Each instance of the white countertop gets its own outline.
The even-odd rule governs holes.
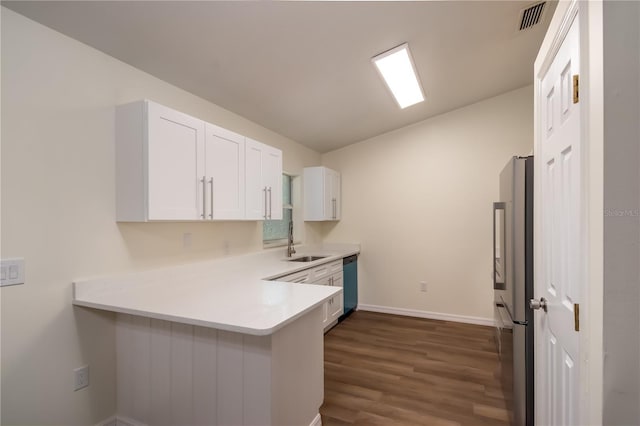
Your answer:
[[[335,287],[274,281],[269,280],[336,260],[360,252],[359,244],[336,244],[300,248],[294,257],[310,254],[328,257],[312,262],[287,262],[284,255],[286,248],[271,249],[260,252],[167,268],[98,279],[80,280],[74,282],[73,304],[93,308],[255,335],[269,335],[320,305],[342,290]]]

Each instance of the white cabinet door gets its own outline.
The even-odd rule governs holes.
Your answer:
[[[341,180],[340,173],[331,169],[324,167],[310,167],[304,169],[304,221],[318,221],[339,220],[341,216],[341,187],[340,189]]]
[[[341,175],[336,171],[331,170],[331,194],[333,211],[332,214],[332,220],[341,220]]]
[[[246,218],[255,220],[276,219],[282,219],[282,151],[246,137],[245,171],[246,177]]]
[[[328,318],[328,324],[338,319],[342,315],[344,303],[343,302],[343,294],[341,293],[329,299],[328,305],[329,309]],[[334,287],[343,287],[343,279],[342,272],[335,274],[331,277],[331,282],[330,284]]]
[[[207,188],[204,192],[205,202],[206,218],[216,220],[245,219],[245,140],[243,136],[211,124],[206,124],[206,160],[205,167]]]
[[[330,300],[323,304],[322,315],[322,326],[326,331],[327,326],[331,323],[330,316],[331,309],[330,306]],[[326,277],[321,279],[313,282],[313,284],[320,285],[331,286],[331,276]]]
[[[326,220],[333,219],[334,206],[333,199],[332,187],[333,175],[332,170],[327,169],[323,167],[322,174],[322,187],[318,189],[322,197],[323,213],[323,219]]]
[[[283,220],[282,185],[282,151],[272,147],[266,146],[263,157],[263,178],[264,182],[267,187],[268,207],[267,218],[273,220]]]
[[[270,216],[274,219],[282,219],[282,151],[209,123],[147,100],[117,106],[115,137],[116,171],[116,220],[123,222],[215,220],[264,220]]]
[[[245,145],[245,169],[246,183],[245,200],[246,218],[252,220],[264,220],[266,213],[266,186],[262,183],[263,169],[263,164],[262,160],[263,150],[263,144],[247,138]]]
[[[147,150],[148,154],[148,220],[195,220],[203,218],[203,180],[205,172],[204,161],[204,145],[205,141],[204,122],[174,110],[151,102],[147,102],[148,136]]]

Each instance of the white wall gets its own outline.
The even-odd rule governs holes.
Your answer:
[[[604,2],[603,8],[604,52],[604,232],[604,313],[603,336],[604,349],[603,394],[603,424],[610,425],[640,424],[640,325],[640,315],[638,307],[640,303],[640,180],[640,62],[640,4],[636,2]]]
[[[1,257],[24,257],[26,261],[26,285],[1,289],[2,381],[2,424],[59,425],[91,425],[115,413],[114,315],[71,306],[71,283],[74,279],[211,258],[225,255],[242,253],[261,249],[261,222],[233,223],[116,224],[114,182],[114,105],[143,98],[148,98],[283,149],[285,170],[300,174],[303,167],[320,164],[319,154],[227,111],[10,11],[2,7],[2,213]],[[89,389],[72,392],[72,368],[89,363],[91,382]],[[307,241],[317,242],[322,231],[319,225],[306,225]],[[183,248],[183,235],[192,232],[192,247]]]
[[[325,241],[359,241],[363,245],[359,265],[359,304],[375,305],[492,320],[492,202],[497,200],[499,189],[498,174],[512,155],[529,155],[533,146],[533,90],[528,86],[323,155],[323,164],[342,172],[342,221],[325,225]],[[428,282],[428,292],[420,292],[418,284],[422,279]]]

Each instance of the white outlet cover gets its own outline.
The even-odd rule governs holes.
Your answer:
[[[89,365],[84,366],[80,367],[73,370],[74,376],[74,392],[84,388],[89,386]]]
[[[0,261],[0,286],[8,286],[24,284],[25,282],[25,265],[24,258],[12,258],[10,259],[4,259]]]

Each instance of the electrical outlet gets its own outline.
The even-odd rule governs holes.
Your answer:
[[[80,367],[73,370],[74,374],[74,392],[84,388],[89,386],[89,365],[84,366]]]
[[[427,285],[426,281],[420,281],[420,291],[423,292],[427,292]]]
[[[13,258],[11,259],[3,259],[0,263],[0,286],[7,286],[24,284],[25,280],[25,263],[23,258]]]
[[[192,245],[192,234],[190,233],[184,233],[183,236],[183,248],[190,248]]]

